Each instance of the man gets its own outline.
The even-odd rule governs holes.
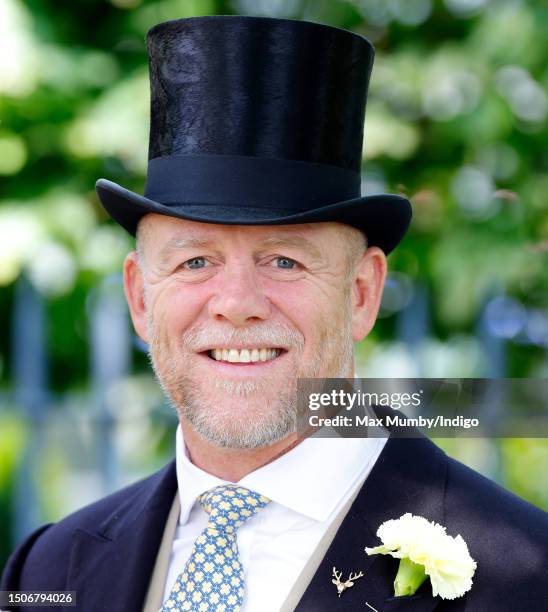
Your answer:
[[[448,457],[424,438],[322,440],[302,437],[296,429],[296,387],[298,378],[350,378],[354,375],[353,342],[365,338],[375,322],[386,273],[386,256],[404,236],[410,219],[410,203],[398,195],[360,196],[362,129],[373,48],[364,37],[324,25],[288,20],[242,17],[203,17],[158,24],[148,35],[151,77],[151,129],[147,189],[143,197],[103,179],[97,183],[98,196],[111,216],[137,238],[137,250],[129,254],[124,265],[125,290],[135,330],[148,345],[155,374],[179,416],[176,461],[154,475],[31,535],[12,556],[3,576],[3,590],[76,590],[77,609],[86,611],[189,610],[410,610],[543,610],[547,605],[548,516]],[[375,533],[380,524],[409,512],[443,524],[451,536],[462,535],[477,565],[472,589],[452,601],[434,597],[428,580],[413,596],[392,597],[398,561],[387,555],[367,556],[363,549],[380,543]]]

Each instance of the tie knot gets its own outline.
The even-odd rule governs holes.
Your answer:
[[[239,527],[247,520],[270,502],[270,500],[254,491],[238,485],[221,485],[203,493],[198,499],[203,508],[210,516],[210,523],[212,523],[217,527],[230,533]]]

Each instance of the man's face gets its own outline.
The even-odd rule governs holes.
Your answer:
[[[348,268],[348,229],[335,222],[281,226],[232,226],[201,223],[150,214],[141,223],[141,265],[137,267],[134,253],[126,261],[126,289],[136,329],[149,344],[151,360],[158,380],[181,416],[205,439],[219,446],[238,448],[255,448],[269,445],[288,436],[295,428],[297,379],[305,377],[347,377],[353,375],[353,302],[356,298]],[[141,291],[144,297],[141,310],[135,303]]]

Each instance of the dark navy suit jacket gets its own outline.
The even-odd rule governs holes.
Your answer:
[[[380,612],[466,611],[471,612],[539,612],[548,610],[548,514],[508,492],[462,464],[448,457],[428,439],[390,437],[379,458],[341,525],[330,547],[296,609],[300,612],[314,612],[343,610],[369,612],[366,601]],[[177,489],[175,466],[173,462],[154,475],[91,505],[55,524],[42,527],[23,542],[10,558],[1,581],[1,590],[72,590],[77,592],[77,610],[85,612],[140,612],[145,596],[167,516]],[[376,529],[383,521],[401,516],[407,511],[446,525],[449,535],[461,534],[478,565],[472,588],[465,596],[452,601],[432,597],[430,583],[426,580],[415,596],[394,598],[392,592],[398,561],[387,555],[365,556],[364,547],[377,545]],[[335,586],[331,582],[333,565],[346,577],[350,571],[364,570],[364,576],[338,598]]]

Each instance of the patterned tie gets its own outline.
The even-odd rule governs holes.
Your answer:
[[[160,612],[186,611],[199,612],[238,612],[242,605],[244,590],[243,568],[241,564],[237,545],[236,530],[246,521],[269,503],[269,499],[253,491],[237,485],[230,484],[216,487],[202,494],[198,499],[203,508],[209,515],[209,522],[194,544],[192,552],[183,571],[174,583],[169,597],[164,603]]]

